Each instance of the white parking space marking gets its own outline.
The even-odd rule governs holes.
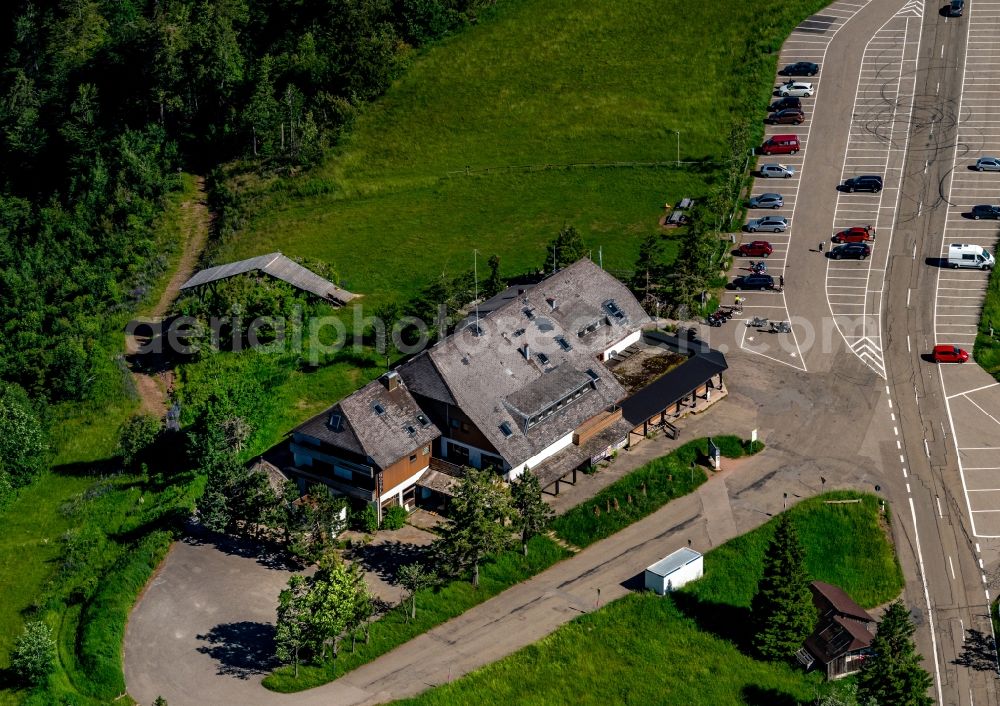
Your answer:
[[[886,377],[881,334],[884,276],[899,197],[899,181],[908,143],[909,128],[916,88],[916,67],[919,50],[923,2],[911,0],[876,32],[866,46],[856,94],[842,173],[842,181],[854,176],[873,174],[883,176],[884,188],[879,194],[839,193],[832,226],[833,234],[855,226],[870,226],[881,238],[869,242],[871,256],[861,260],[834,260],[834,251],[827,252],[826,294],[832,317],[846,343],[859,358],[882,378]]]
[[[947,192],[947,211],[941,244],[936,287],[933,344],[954,344],[972,351],[979,329],[981,310],[990,275],[989,271],[947,268],[949,244],[968,243],[994,250],[1000,225],[994,220],[973,220],[969,215],[976,204],[1000,205],[1000,172],[976,171],[974,166],[979,156],[1000,156],[1000,54],[996,40],[1000,30],[1000,3],[984,0],[966,5],[967,51],[962,73],[962,93],[958,107],[957,148]],[[995,383],[982,384],[982,371],[964,366],[941,366],[939,374],[945,399],[973,536],[1000,538],[1000,448],[989,444],[1000,435],[1000,400]]]
[[[796,155],[759,156],[757,167],[766,163],[780,163],[794,168],[796,172],[790,179],[756,178],[752,194],[775,192],[783,194],[783,208],[775,210],[751,210],[748,217],[752,219],[772,215],[783,215],[789,219],[788,229],[781,233],[744,233],[741,241],[765,240],[771,244],[773,252],[766,260],[767,273],[774,278],[776,287],[785,275],[785,257],[794,234],[794,215],[799,182],[806,159],[814,98],[802,98],[806,121],[798,126],[782,125],[766,127],[766,138],[778,134],[796,134],[802,150]],[[821,65],[820,75],[794,78],[813,85],[818,95],[822,90],[822,68],[829,44],[846,22],[865,6],[867,2],[841,2],[835,2],[799,24],[782,46],[778,62],[779,67],[799,61],[812,61]],[[738,323],[746,329],[739,336],[741,348],[801,370],[806,371],[794,325],[791,332],[762,335],[755,329],[747,327],[748,318]],[[744,299],[743,312],[775,321],[790,320],[784,293],[748,291],[738,292]],[[735,256],[730,281],[750,273],[750,261],[757,261],[763,258]],[[733,290],[724,299],[724,304],[732,304],[737,293]],[[788,79],[779,76],[774,85]]]

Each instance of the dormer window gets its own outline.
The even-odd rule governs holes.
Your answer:
[[[429,427],[431,423],[429,419],[423,413],[419,413],[415,416],[418,422],[424,428]]]

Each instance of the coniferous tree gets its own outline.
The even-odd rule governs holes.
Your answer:
[[[817,618],[804,561],[804,554],[796,529],[786,512],[779,516],[775,533],[766,551],[764,559],[764,571],[751,605],[751,617],[755,630],[754,647],[763,658],[777,660],[791,660],[814,628]]]
[[[488,263],[490,270],[490,274],[484,285],[483,293],[487,297],[491,297],[499,293],[505,289],[505,283],[500,274],[500,257],[495,254],[489,258]]]
[[[537,476],[530,471],[525,471],[511,486],[512,503],[514,512],[512,516],[514,526],[521,534],[523,552],[526,557],[528,553],[528,543],[531,538],[541,533],[553,515],[553,511],[542,499],[541,488]]]
[[[919,664],[922,658],[917,652],[912,638],[915,630],[910,614],[901,601],[896,601],[889,606],[879,622],[876,635],[872,643],[872,655],[865,661],[858,679],[858,695],[860,701],[873,700],[880,704],[890,704],[901,706],[930,706],[934,701],[926,694],[932,683],[932,677]]]

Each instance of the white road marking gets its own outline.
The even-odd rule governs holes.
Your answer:
[[[940,501],[940,497],[936,495],[936,501],[939,517],[939,518],[943,519],[942,507],[941,506]]]
[[[914,533],[914,541],[917,552],[918,563],[926,606],[929,628],[932,644],[935,673],[935,683],[937,687],[939,704],[944,704],[939,661],[932,605],[930,600],[929,593],[916,520],[914,503],[912,497],[908,498]]]
[[[948,558],[949,566],[951,574],[953,580],[957,580],[956,577],[955,573],[951,556],[949,554]]]

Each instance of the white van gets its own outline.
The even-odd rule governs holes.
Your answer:
[[[973,268],[985,270],[991,269],[995,264],[994,256],[982,247],[974,244],[955,243],[950,245],[948,253],[948,265],[953,268]]]

